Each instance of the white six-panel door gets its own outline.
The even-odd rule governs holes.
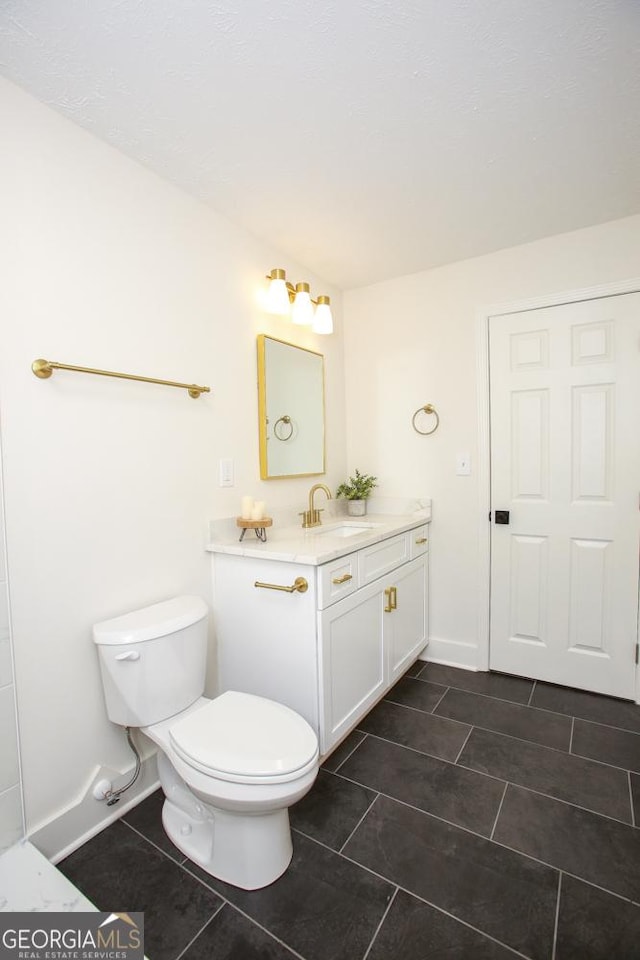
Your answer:
[[[640,518],[640,294],[628,294],[490,318],[491,489],[492,495],[490,669],[494,669],[627,698],[634,697],[635,657],[638,626],[638,593]],[[509,524],[496,524],[496,511],[509,511]]]

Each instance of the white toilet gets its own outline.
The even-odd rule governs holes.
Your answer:
[[[251,694],[229,691],[212,700],[203,698],[205,672],[208,607],[200,597],[182,596],[95,625],[92,632],[98,648],[108,716],[116,724],[139,728],[157,744],[159,776],[166,799],[163,808],[163,826],[174,844],[189,858],[213,876],[243,889],[257,889],[272,883],[285,871],[293,855],[287,808],[308,793],[317,775],[319,750],[315,732],[303,718],[284,705]]]

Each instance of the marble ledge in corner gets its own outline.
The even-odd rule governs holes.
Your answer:
[[[0,855],[0,912],[75,912],[96,911],[96,907],[52,864],[28,841],[22,840]]]

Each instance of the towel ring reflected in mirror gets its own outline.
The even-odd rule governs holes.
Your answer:
[[[412,426],[417,433],[425,436],[433,434],[437,430],[440,421],[439,416],[435,408],[432,404],[429,403],[418,408],[415,412],[412,419]],[[419,429],[416,423],[417,416],[422,413],[435,417],[435,422],[431,429],[423,430]]]
[[[274,434],[277,439],[284,442],[288,440],[292,437],[294,430],[293,424],[290,416],[286,415],[282,415],[274,424]]]

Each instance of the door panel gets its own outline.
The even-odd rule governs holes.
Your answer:
[[[492,511],[510,510],[510,525],[492,525],[490,667],[495,669],[632,699],[635,682],[635,645],[637,640],[640,464],[640,294],[629,294],[490,318],[491,456]]]
[[[404,672],[426,644],[426,621],[427,588],[426,559],[420,558],[401,568],[395,575],[392,582],[395,588],[394,609],[385,622],[385,636],[389,660],[389,681],[392,682]]]

